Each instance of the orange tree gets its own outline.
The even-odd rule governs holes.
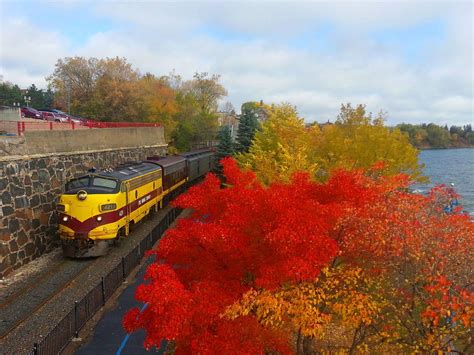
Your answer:
[[[336,171],[325,184],[314,183],[307,174],[295,174],[289,184],[272,184],[264,188],[252,172],[241,172],[232,159],[223,159],[227,188],[222,189],[220,181],[212,175],[177,200],[176,205],[193,210],[191,217],[178,221],[176,228],[168,231],[155,252],[156,260],[147,270],[145,283],[137,289],[136,298],[149,305],[142,313],[137,309],[130,310],[123,322],[128,332],[143,328],[147,331],[145,347],[159,346],[161,339],[171,340],[177,353],[199,352],[204,353],[226,352],[233,353],[295,352],[300,353],[323,350],[353,351],[378,348],[382,351],[399,346],[404,350],[427,350],[468,349],[472,317],[472,294],[469,284],[472,276],[469,265],[473,260],[473,227],[467,216],[459,214],[448,215],[436,205],[443,197],[443,189],[429,198],[407,193],[408,176],[381,177],[382,165],[367,171]]]

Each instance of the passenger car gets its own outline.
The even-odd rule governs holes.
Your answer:
[[[43,119],[46,120],[51,121],[64,123],[69,122],[67,116],[53,112],[49,111],[39,111],[42,115]]]
[[[70,122],[70,116],[64,112],[60,110],[54,109],[39,109],[43,114],[43,115],[47,120],[52,121],[66,123],[66,122]]]
[[[31,118],[38,119],[43,119],[42,114],[37,110],[31,107],[20,107],[21,117]]]

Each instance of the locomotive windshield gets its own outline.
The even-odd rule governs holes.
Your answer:
[[[98,192],[112,192],[118,189],[118,182],[115,180],[107,178],[96,176],[85,176],[69,181],[66,185],[66,192],[74,190],[89,188],[93,194],[95,189]]]
[[[93,177],[92,180],[91,186],[96,187],[100,187],[109,189],[114,190],[117,188],[117,182],[118,181],[100,177]]]
[[[85,176],[87,177],[83,177],[72,180],[66,184],[66,191],[67,191],[80,188],[88,187],[90,178],[89,176]]]

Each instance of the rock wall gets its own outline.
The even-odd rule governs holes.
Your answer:
[[[63,153],[4,158],[0,162],[0,277],[4,277],[13,270],[27,263],[42,254],[52,249],[58,245],[59,239],[56,232],[57,228],[57,215],[55,211],[56,200],[67,180],[71,178],[84,173],[92,167],[103,169],[113,167],[124,162],[142,160],[151,155],[166,155],[166,145],[160,144],[154,146],[86,152],[80,154],[74,153]]]

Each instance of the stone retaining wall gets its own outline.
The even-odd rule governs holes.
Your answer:
[[[66,181],[71,178],[84,173],[92,167],[99,169],[109,168],[125,162],[142,160],[151,155],[166,155],[166,146],[161,144],[147,147],[93,151],[81,153],[64,153],[17,157],[0,161],[0,277],[4,277],[13,270],[27,263],[42,254],[52,249],[58,245],[57,228],[57,215],[55,211],[55,203]]]

